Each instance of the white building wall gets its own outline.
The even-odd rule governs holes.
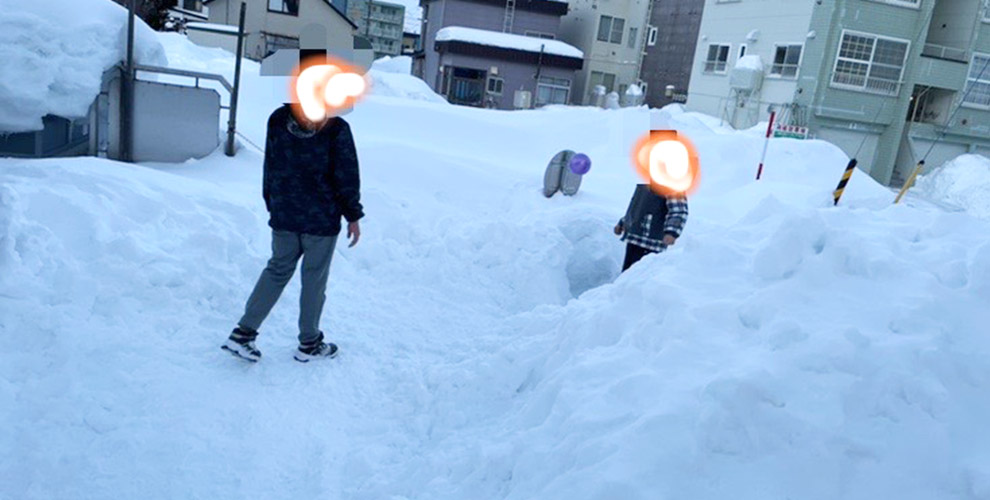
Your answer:
[[[763,61],[765,73],[761,91],[753,97],[764,103],[790,103],[793,99],[800,73],[795,78],[777,77],[769,74],[774,59],[776,44],[806,44],[815,1],[807,0],[743,0],[739,1],[707,0],[704,9],[688,92],[687,108],[715,116],[723,116],[731,95],[729,74],[739,58],[741,46],[745,46],[745,53],[749,55],[758,54]],[[730,46],[725,74],[715,74],[704,71],[710,44],[726,44]]]
[[[302,27],[312,23],[325,26],[328,34],[328,47],[332,50],[351,50],[353,46],[354,27],[322,0],[301,1],[298,16],[268,12],[268,0],[243,0],[247,5],[245,29],[249,34],[245,44],[245,55],[257,59],[265,56],[265,46],[263,33],[274,34],[298,39]],[[210,4],[210,17],[209,22],[237,26],[240,2],[228,0],[216,0]]]

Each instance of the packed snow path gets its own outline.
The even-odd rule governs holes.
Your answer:
[[[269,238],[260,194],[261,158],[248,145],[232,160],[220,155],[181,165],[127,165],[93,159],[0,162],[0,478],[0,498],[656,499],[876,498],[979,499],[990,497],[990,438],[981,430],[990,416],[988,350],[990,250],[988,221],[912,198],[904,206],[890,207],[893,194],[857,172],[839,208],[830,207],[830,192],[847,159],[828,143],[781,140],[772,146],[763,182],[751,181],[761,145],[758,135],[725,132],[697,115],[654,111],[654,123],[688,132],[701,153],[704,175],[683,240],[667,254],[648,259],[618,278],[622,246],[611,233],[635,182],[626,155],[652,118],[643,110],[554,109],[521,113],[480,111],[386,96],[418,93],[409,78],[377,74],[378,93],[348,118],[359,141],[367,216],[361,243],[334,256],[324,329],[343,348],[340,358],[321,365],[292,362],[298,282],[292,281],[258,340],[265,357],[258,365],[244,364],[219,351],[268,255]],[[545,161],[564,147],[587,152],[595,163],[578,197],[545,199],[538,193]],[[264,120],[276,103],[257,78],[246,77],[241,129],[252,142],[262,144]],[[197,50],[170,34],[162,37],[172,65],[227,67],[223,52]]]

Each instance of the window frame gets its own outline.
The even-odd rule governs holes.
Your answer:
[[[714,43],[708,43],[706,57],[703,61],[703,74],[714,75],[724,75],[728,73],[728,67],[729,57],[732,51],[732,43],[726,43],[716,42]],[[722,63],[724,68],[720,71],[717,69],[708,70],[708,66],[712,63],[708,58],[712,47],[726,47],[725,55],[725,59]],[[716,58],[715,63],[717,68],[718,61]],[[722,53],[720,49],[719,54]]]
[[[637,39],[638,35],[638,26],[631,26],[627,29],[629,30],[629,35],[627,43],[627,47],[630,48],[635,49],[638,41]]]
[[[800,67],[803,60],[804,52],[804,43],[796,43],[784,42],[784,43],[774,43],[774,56],[767,74],[768,77],[772,78],[788,80],[793,80],[798,78],[800,73]],[[800,52],[796,63],[792,65],[786,63],[788,52],[793,47],[799,47]],[[780,48],[784,48],[784,63],[776,64],[776,56]],[[794,66],[794,75],[787,75],[783,73],[783,69]],[[781,66],[781,72],[775,74],[774,67]]]
[[[623,44],[623,40],[625,29],[626,23],[624,18],[613,17],[611,28],[609,44],[610,43],[621,45]],[[617,24],[619,25],[617,29]]]
[[[970,88],[970,82],[974,81],[979,84],[990,86],[990,58],[990,53],[974,52],[971,58],[970,66],[967,72],[966,82],[964,87],[960,106],[972,109],[985,110],[990,110],[990,98],[986,105],[970,102],[965,99],[971,95]],[[972,72],[975,67],[977,57],[981,57],[987,60],[984,64],[985,68],[981,69],[981,73],[978,78],[972,78]]]
[[[603,42],[609,42],[612,26],[612,24],[614,17],[602,14],[600,15],[598,29],[596,35],[596,41]],[[603,34],[603,28],[605,27],[606,19],[608,20],[608,28],[604,30],[604,39],[602,38]]]
[[[535,103],[540,106],[550,104],[568,104],[570,100],[572,81],[565,78],[558,78],[541,76],[537,81],[536,94],[534,97]],[[540,99],[540,87],[550,89],[551,101],[555,90],[561,90],[565,91],[563,102],[542,102]]]
[[[300,4],[300,0],[267,0],[266,4],[268,12],[273,13],[290,16],[297,17],[299,16]],[[272,3],[280,1],[284,9],[289,9],[290,3],[293,2],[295,3],[295,13],[290,10],[276,10],[272,8]]]
[[[504,91],[504,78],[496,76],[488,75],[486,83],[486,93],[488,94],[502,96]],[[498,90],[492,90],[493,83],[497,83]]]
[[[854,30],[843,29],[840,35],[833,62],[832,73],[829,78],[829,87],[834,88],[884,96],[897,97],[900,93],[907,62],[911,49],[911,41],[882,35]],[[878,40],[883,40],[905,44],[905,55],[900,67],[900,74],[896,83],[896,91],[888,93],[868,88],[870,71],[873,67],[877,44]],[[865,37],[870,37],[874,39],[869,61],[840,57],[846,35]],[[846,83],[836,83],[835,79],[838,73],[838,65],[842,60],[859,64],[867,64],[863,85],[859,86]]]
[[[602,75],[602,77],[600,85],[604,86],[606,90],[606,94],[613,91],[615,86],[617,75],[612,73],[608,73],[603,71],[595,71],[593,70],[589,72],[589,79],[588,92],[593,91],[594,87],[599,84],[592,83],[595,73]],[[611,85],[605,85],[606,76],[611,76]]]
[[[658,27],[650,25],[648,29],[647,44],[649,46],[655,46],[658,39]]]

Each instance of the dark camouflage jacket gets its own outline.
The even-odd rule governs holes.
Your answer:
[[[349,126],[341,117],[333,118],[321,129],[308,137],[297,135],[300,130],[288,106],[283,106],[271,114],[268,124],[264,164],[263,196],[270,215],[269,225],[274,229],[323,236],[337,235],[341,229],[341,216],[351,223],[363,217],[363,210],[360,201],[360,183],[356,150]],[[291,125],[298,133],[290,131]]]

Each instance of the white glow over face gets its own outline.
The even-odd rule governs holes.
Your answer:
[[[296,93],[302,110],[307,119],[314,122],[319,122],[326,118],[327,112],[323,97],[325,84],[335,75],[341,71],[338,67],[330,65],[314,65],[303,70],[299,75],[296,81]]]
[[[691,187],[692,181],[690,174],[690,162],[688,149],[680,142],[673,140],[666,140],[657,143],[650,149],[649,158],[649,170],[650,176],[655,183],[678,191],[685,191]]]
[[[324,96],[326,103],[334,107],[340,107],[344,105],[349,98],[355,98],[363,94],[366,89],[366,82],[362,76],[354,73],[340,73],[331,77],[326,86]]]

